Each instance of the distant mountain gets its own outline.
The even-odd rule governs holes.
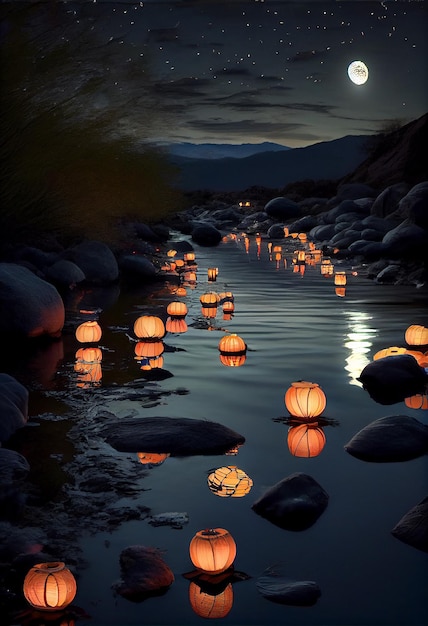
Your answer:
[[[333,141],[317,143],[307,147],[263,152],[240,158],[198,159],[171,155],[170,159],[178,168],[180,172],[178,186],[184,191],[204,190],[213,191],[229,191],[244,190],[252,186],[260,186],[275,189],[281,188],[289,183],[304,180],[338,179],[352,172],[366,157],[365,147],[369,136],[347,136]]]
[[[165,151],[171,155],[189,158],[204,159],[241,158],[264,152],[275,152],[279,151],[290,150],[290,148],[286,146],[271,142],[265,142],[257,144],[246,143],[244,144],[220,144],[208,143],[196,144],[188,142],[165,144],[162,146]]]

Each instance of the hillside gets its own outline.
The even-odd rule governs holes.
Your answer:
[[[269,151],[243,158],[203,159],[191,159],[171,155],[170,159],[180,170],[178,185],[184,192],[198,189],[223,192],[246,189],[252,186],[260,186],[270,188],[281,188],[289,183],[309,179],[331,179],[336,180],[351,172],[361,163],[365,156],[364,147],[367,141],[367,136],[348,136],[329,142],[322,142],[306,147],[275,152]]]
[[[169,144],[162,146],[165,151],[171,155],[188,158],[205,159],[236,158],[243,158],[263,152],[276,152],[292,149],[283,145],[271,142],[235,144],[213,143],[206,143],[196,144],[188,142],[182,142]]]

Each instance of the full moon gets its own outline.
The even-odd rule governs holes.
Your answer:
[[[367,81],[368,77],[368,69],[366,65],[361,61],[352,61],[348,67],[348,76],[352,82],[358,85],[362,85]]]

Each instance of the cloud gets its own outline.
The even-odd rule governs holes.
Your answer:
[[[187,122],[187,127],[200,131],[211,133],[226,135],[235,134],[262,134],[271,136],[274,134],[283,133],[303,128],[307,125],[301,123],[277,122],[259,122],[252,119],[244,119],[233,121],[226,121],[220,118],[213,118],[205,120],[195,119]]]

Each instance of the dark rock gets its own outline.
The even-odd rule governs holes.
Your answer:
[[[148,225],[140,222],[136,222],[132,225],[136,236],[146,241],[151,242],[158,242],[161,240],[158,234]]]
[[[175,579],[172,571],[162,558],[162,554],[159,549],[138,545],[126,547],[120,554],[121,580],[112,586],[115,591],[123,597],[131,601],[140,602],[149,597],[163,594],[167,591]]]
[[[65,322],[65,310],[63,301],[57,289],[51,284],[34,275],[31,271],[19,265],[12,263],[0,263],[0,333],[9,337],[32,338],[44,336],[59,337]]]
[[[384,417],[376,420],[355,434],[345,446],[345,450],[351,455],[364,461],[379,462],[395,462],[411,460],[428,453],[428,427],[411,417],[402,415]]]
[[[375,279],[376,282],[380,284],[395,284],[398,280],[400,273],[400,266],[396,264],[391,264],[386,267],[379,272]]]
[[[289,224],[289,232],[309,232],[313,228],[317,226],[318,222],[316,216],[311,215],[307,215]]]
[[[408,511],[394,527],[391,532],[393,536],[409,545],[425,552],[428,552],[428,496],[414,507]]]
[[[256,582],[257,589],[262,596],[273,602],[286,605],[301,606],[313,606],[321,595],[321,591],[317,583],[313,581],[296,581],[273,573],[269,573],[258,578]]]
[[[140,255],[125,255],[120,257],[118,261],[119,268],[122,274],[140,278],[151,279],[156,277],[157,271],[153,263],[148,259]]]
[[[428,213],[427,209],[428,203],[428,181],[424,181],[412,187],[406,195],[400,200],[398,209],[404,218],[408,218],[411,222],[419,226],[424,229],[428,230]]]
[[[117,261],[115,256],[109,247],[102,242],[96,241],[85,241],[64,252],[64,258],[73,262],[82,270],[85,275],[87,282],[96,285],[105,285],[115,282],[119,276],[119,270]]]
[[[284,226],[281,224],[273,224],[268,230],[267,232],[267,236],[272,239],[282,239],[285,237],[284,230]]]
[[[60,259],[46,269],[45,274],[46,279],[60,289],[63,288],[73,288],[81,282],[85,281],[86,277],[82,270],[74,263],[65,259]]]
[[[178,252],[190,252],[194,250],[193,246],[189,241],[185,240],[178,240],[180,241],[175,241],[171,242],[171,248],[175,249]]]
[[[265,205],[264,210],[267,215],[272,218],[280,220],[289,220],[289,219],[300,215],[301,211],[299,205],[295,202],[285,197],[276,197],[271,200]]]
[[[222,239],[222,235],[220,231],[214,226],[209,224],[201,224],[192,230],[191,235],[192,240],[202,246],[214,246],[218,244]]]
[[[427,256],[428,240],[428,231],[412,223],[408,220],[406,220],[391,230],[383,237],[382,242],[385,247],[386,251],[390,258],[395,259],[404,259],[423,258]]]
[[[371,208],[371,215],[383,218],[388,216],[396,210],[400,201],[407,193],[409,189],[408,185],[404,183],[396,183],[385,188],[376,198]]]
[[[375,189],[369,185],[362,183],[356,183],[343,183],[338,186],[337,191],[337,198],[341,199],[352,200],[369,197],[374,197],[376,193]]]
[[[166,452],[173,456],[185,456],[201,454],[222,454],[236,446],[244,443],[245,438],[227,427],[215,422],[186,418],[157,417],[131,418],[125,418],[107,425],[102,429],[101,434],[112,447],[123,452]]]
[[[327,507],[329,496],[321,486],[311,477],[303,473],[294,473],[279,482],[266,491],[251,507],[258,514],[283,529],[297,531],[304,530],[312,526]]]
[[[428,376],[424,369],[418,365],[417,361],[410,355],[404,354],[384,358],[373,361],[366,366],[362,371],[358,379],[363,385],[363,387],[376,402],[386,405],[400,402],[406,398],[419,393],[423,393],[428,381]]]
[[[318,241],[329,240],[334,236],[335,232],[335,224],[326,224],[324,225],[320,225],[313,228],[309,233],[309,237]]]
[[[0,517],[3,519],[13,521],[20,517],[25,503],[24,497],[22,491],[22,483],[30,471],[30,467],[26,459],[19,453],[13,450],[0,448]]]
[[[0,373],[0,443],[6,442],[18,429],[23,427],[27,423],[28,417],[28,399],[29,395],[27,389],[13,377],[5,373]]]

